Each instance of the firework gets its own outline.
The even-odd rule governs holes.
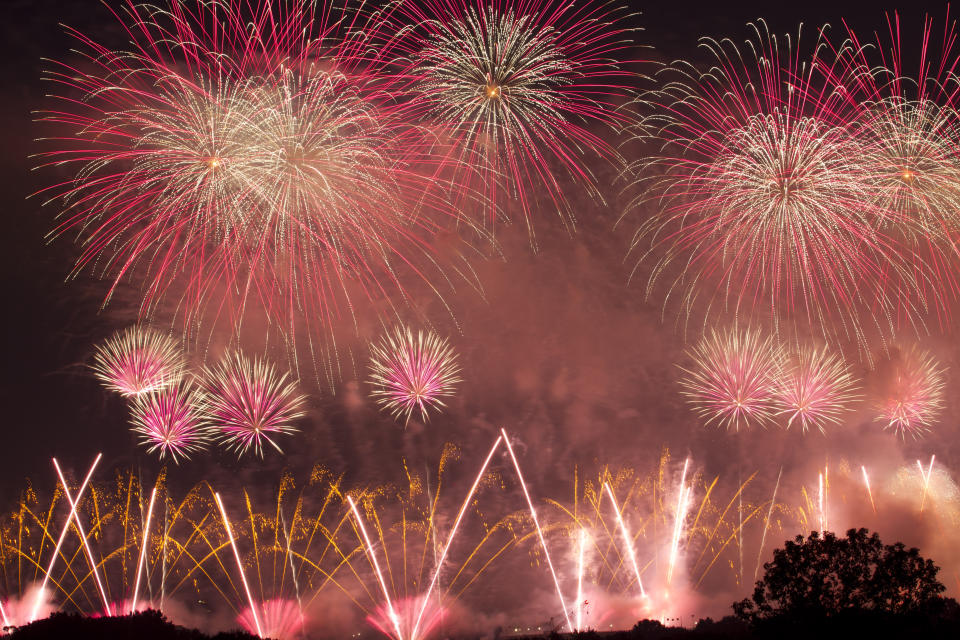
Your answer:
[[[751,329],[735,329],[722,333],[713,331],[688,352],[693,361],[691,369],[681,368],[684,374],[680,382],[683,394],[691,406],[705,421],[707,425],[714,423],[735,430],[752,425],[767,426],[778,412],[777,385],[782,368],[783,354],[771,339]]]
[[[219,365],[204,370],[202,381],[205,394],[205,412],[222,441],[241,456],[252,449],[255,454],[262,457],[262,445],[266,443],[283,453],[270,436],[295,433],[298,429],[291,422],[304,415],[302,408],[305,398],[297,393],[297,386],[286,373],[279,373],[273,365],[260,358],[249,359],[238,351],[226,357]]]
[[[481,5],[461,0],[431,0],[421,3],[395,2],[385,15],[391,27],[380,28],[389,36],[381,54],[408,60],[396,76],[404,94],[410,96],[408,118],[424,124],[431,133],[430,144],[441,168],[452,169],[454,186],[462,192],[482,196],[489,224],[500,214],[521,213],[533,243],[532,215],[539,199],[551,210],[559,211],[565,222],[572,225],[575,217],[561,184],[568,176],[600,200],[589,157],[610,161],[617,156],[608,143],[596,133],[597,125],[608,129],[625,123],[617,105],[633,92],[630,62],[618,60],[634,46],[629,9],[616,4],[590,1],[573,4],[547,0],[536,0],[517,6],[502,0]]]
[[[452,396],[460,380],[456,353],[446,340],[431,331],[418,331],[415,335],[410,328],[397,327],[394,331],[386,334],[378,344],[371,345],[370,383],[374,386],[371,395],[382,408],[398,419],[402,416],[406,425],[415,410],[419,410],[421,419],[427,421],[429,409],[438,409],[445,406],[443,400]]]
[[[258,636],[262,638],[266,636],[264,636],[257,611],[256,605],[252,597],[243,566],[236,544],[228,517],[219,494],[215,494],[215,499],[221,515],[223,526],[227,534],[235,558],[242,582],[250,607],[249,611],[254,622],[254,627]]]
[[[773,317],[776,324],[808,326],[830,338],[841,335],[865,345],[867,328],[861,322],[868,317],[885,336],[894,330],[899,313],[909,323],[919,314],[915,278],[899,253],[904,247],[882,229],[884,213],[875,201],[866,143],[850,131],[846,94],[824,79],[838,63],[819,57],[826,49],[817,45],[813,59],[805,59],[793,37],[782,42],[761,23],[753,26],[755,34],[741,51],[730,41],[703,40],[701,45],[715,61],[707,74],[681,62],[665,72],[662,86],[648,98],[659,110],[642,122],[641,139],[660,146],[660,151],[634,165],[638,173],[636,208],[654,207],[655,212],[636,232],[632,250],[640,262],[653,261],[647,291],[650,296],[664,281],[669,297],[678,297],[689,312],[702,302],[708,313],[718,308]]]
[[[153,512],[154,505],[157,491],[156,485],[151,492],[146,520],[143,528],[141,544],[141,552],[137,564],[137,568],[134,591],[130,609],[131,614],[137,610],[139,590],[147,553],[147,544]]]
[[[929,352],[913,347],[901,351],[893,356],[890,362],[881,396],[875,406],[877,413],[875,420],[883,424],[883,428],[892,430],[903,438],[908,434],[917,439],[932,428],[943,408],[945,381],[945,370]]]
[[[778,387],[779,402],[783,405],[782,414],[789,416],[786,425],[789,429],[796,421],[805,432],[813,426],[824,432],[828,424],[839,425],[843,416],[850,411],[849,405],[858,398],[857,385],[841,356],[831,353],[825,348],[815,348],[805,347],[791,358],[781,377]]]
[[[160,390],[177,384],[183,376],[185,364],[179,348],[172,339],[151,329],[139,326],[133,326],[115,334],[95,349],[93,371],[105,387],[126,397],[134,397]]]
[[[408,126],[396,118],[393,95],[385,92],[363,53],[367,37],[356,14],[338,5],[301,0],[252,6],[239,0],[170,0],[166,6],[128,4],[121,20],[130,40],[127,51],[114,51],[75,31],[84,64],[56,64],[48,78],[66,90],[57,108],[41,113],[41,119],[79,133],[49,141],[57,147],[41,154],[44,163],[74,170],[75,178],[46,189],[49,200],[63,202],[63,214],[53,234],[75,233],[83,248],[73,273],[92,268],[111,281],[110,296],[124,280],[142,284],[141,315],[150,317],[167,301],[191,331],[205,323],[225,322],[236,331],[247,313],[272,320],[292,347],[298,333],[320,341],[328,375],[334,375],[333,324],[351,321],[357,295],[387,304],[416,280],[439,295],[437,281],[448,282],[447,265],[433,239],[460,217],[449,205],[423,192],[437,181],[418,174],[405,159]]]
[[[142,443],[150,454],[158,451],[161,461],[168,453],[176,464],[179,458],[189,459],[190,454],[204,450],[210,440],[210,429],[203,414],[202,394],[190,384],[169,388],[151,394],[137,397],[131,405],[132,430],[140,436]]]
[[[873,496],[873,493],[871,489],[868,475],[865,466],[861,465],[862,474],[864,482],[873,512],[876,514],[876,507]]]

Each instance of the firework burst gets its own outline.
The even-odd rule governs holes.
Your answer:
[[[804,433],[814,426],[824,433],[827,425],[839,425],[843,416],[850,411],[850,404],[858,398],[857,385],[842,357],[823,348],[806,347],[790,357],[778,385],[779,402],[782,406],[780,413],[787,416],[787,429],[795,423],[800,425]]]
[[[539,198],[570,225],[574,223],[573,211],[560,183],[568,177],[587,188],[593,198],[600,199],[594,174],[585,158],[597,155],[606,162],[617,156],[608,143],[591,129],[623,125],[625,120],[616,107],[634,91],[630,85],[636,74],[628,70],[630,63],[617,59],[634,46],[627,9],[616,4],[589,1],[574,4],[540,0],[516,5],[500,0],[481,5],[460,0],[430,0],[421,3],[395,2],[387,12],[388,22],[394,25],[384,49],[408,61],[397,76],[402,92],[411,96],[410,119],[423,123],[431,133],[431,146],[441,167],[453,170],[455,187],[467,194],[482,195],[489,224],[500,214],[521,213],[533,241],[532,215]]]
[[[892,430],[903,438],[908,434],[915,438],[920,437],[932,428],[944,407],[945,369],[929,352],[913,347],[894,354],[890,361],[882,394],[876,406],[877,414],[875,420],[883,424],[883,428]]]
[[[172,339],[151,329],[139,326],[133,326],[115,334],[95,349],[93,371],[107,389],[117,392],[126,397],[133,397],[154,392],[177,384],[182,378],[185,365],[180,349]]]
[[[832,338],[838,333],[865,345],[863,317],[871,317],[879,331],[891,333],[898,312],[914,318],[916,283],[899,255],[900,245],[880,228],[884,211],[876,204],[865,143],[849,130],[845,93],[825,80],[832,62],[820,58],[820,45],[810,62],[803,59],[791,37],[782,42],[760,22],[743,52],[730,41],[703,40],[701,45],[716,61],[708,74],[680,62],[666,72],[661,87],[648,98],[659,110],[642,121],[640,139],[661,147],[651,158],[637,162],[639,195],[633,207],[653,207],[654,213],[635,234],[633,248],[640,261],[653,260],[648,295],[665,280],[671,297],[679,297],[688,311],[699,299],[711,311],[715,306],[772,316],[777,324],[801,322]]]
[[[265,602],[260,605],[261,612],[258,621],[262,626],[262,633],[261,637],[279,640],[293,640],[298,637],[305,623],[305,619],[296,601],[280,599],[273,599]],[[258,634],[258,628],[254,621],[251,609],[247,608],[238,616],[237,621],[243,629],[252,634]]]
[[[114,51],[75,31],[84,65],[56,65],[48,77],[64,89],[58,108],[40,113],[58,132],[66,126],[76,133],[47,142],[56,147],[39,155],[43,163],[75,170],[75,178],[47,189],[45,196],[64,205],[55,234],[75,233],[83,248],[74,273],[90,268],[112,281],[110,296],[125,279],[142,285],[141,316],[173,308],[191,330],[221,320],[237,331],[245,315],[266,316],[292,346],[298,333],[320,341],[316,352],[326,355],[327,377],[337,377],[333,326],[341,321],[351,324],[357,296],[388,304],[416,283],[439,295],[438,282],[447,283],[449,265],[459,263],[462,254],[436,238],[460,218],[453,208],[424,192],[437,181],[417,173],[407,161],[409,126],[397,118],[394,98],[376,83],[376,71],[361,53],[362,25],[352,10],[307,0],[253,5],[239,0],[170,0],[167,6],[129,4],[121,18],[130,40],[127,51]],[[470,279],[469,270],[455,267],[458,274]]]
[[[419,409],[421,419],[427,421],[429,409],[438,409],[445,406],[443,399],[451,397],[460,379],[456,353],[446,340],[431,331],[425,332],[421,330],[414,334],[410,328],[397,327],[394,331],[386,334],[379,343],[371,346],[370,382],[373,386],[372,396],[380,406],[398,419],[402,416],[406,425],[415,410]]]
[[[262,445],[266,442],[282,454],[282,449],[273,441],[272,436],[295,433],[298,429],[291,423],[305,414],[302,409],[305,398],[297,393],[297,384],[289,379],[288,373],[281,373],[271,364],[259,358],[250,359],[236,351],[218,365],[204,369],[202,381],[205,396],[204,409],[214,429],[218,430],[220,440],[240,456],[251,450],[262,458]]]
[[[135,397],[131,406],[131,416],[132,430],[141,436],[141,443],[147,446],[149,454],[158,451],[161,461],[168,453],[175,462],[180,458],[188,459],[191,454],[206,449],[210,439],[210,429],[203,416],[202,403],[202,396],[198,390],[187,384],[168,388],[149,394]]]
[[[743,427],[769,425],[778,412],[777,384],[783,367],[783,352],[770,337],[762,337],[760,333],[750,329],[734,329],[724,333],[713,331],[687,353],[694,362],[690,368],[681,368],[683,375],[680,381],[682,392],[693,409],[709,425],[714,423],[736,431]]]

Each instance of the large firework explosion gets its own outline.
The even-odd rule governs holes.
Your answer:
[[[337,322],[355,323],[353,299],[408,300],[407,291],[422,286],[438,295],[459,260],[454,255],[452,269],[433,242],[448,220],[460,219],[453,209],[424,192],[437,178],[418,175],[407,161],[409,126],[395,116],[394,96],[378,88],[373,71],[363,65],[361,25],[353,9],[304,0],[253,5],[233,0],[172,0],[166,7],[129,3],[119,16],[130,41],[118,51],[75,31],[83,64],[56,63],[48,76],[61,90],[57,106],[41,113],[40,119],[71,133],[61,133],[40,156],[42,163],[73,170],[75,178],[44,190],[48,198],[62,203],[63,211],[54,235],[75,234],[83,249],[73,273],[90,269],[112,281],[109,296],[127,279],[142,289],[141,316],[150,317],[164,304],[181,316],[186,330],[221,319],[233,330],[255,309],[294,346],[297,336],[309,338],[311,350],[331,379],[339,376],[332,333]]]
[[[489,227],[500,216],[522,219],[534,244],[533,214],[540,208],[557,212],[570,228],[576,221],[571,203],[578,199],[564,183],[572,181],[577,189],[585,189],[596,202],[603,202],[598,186],[597,158],[607,165],[618,158],[607,139],[596,132],[600,128],[614,130],[628,121],[617,109],[633,94],[638,74],[631,60],[635,46],[631,13],[625,5],[589,0],[573,3],[550,0],[471,2],[460,0],[431,0],[412,2],[400,0],[387,5],[381,55],[401,57],[393,80],[410,102],[404,116],[423,126],[439,175],[452,175],[453,188],[466,208],[482,210]]]
[[[755,315],[792,329],[810,327],[829,338],[843,337],[866,347],[875,331],[887,336],[903,323],[911,328],[922,322],[924,284],[933,276],[925,269],[919,269],[898,236],[887,228],[888,212],[878,200],[872,161],[874,144],[851,129],[847,91],[831,82],[843,63],[829,57],[821,35],[809,60],[802,55],[799,38],[779,39],[761,22],[752,26],[755,34],[739,49],[731,40],[700,42],[714,64],[707,73],[681,61],[663,72],[659,87],[646,98],[656,111],[641,121],[639,139],[660,146],[651,157],[636,160],[638,196],[631,209],[654,209],[634,237],[633,250],[640,263],[651,261],[648,294],[665,287],[667,300],[675,299],[688,312],[700,302],[710,315],[726,310]]]

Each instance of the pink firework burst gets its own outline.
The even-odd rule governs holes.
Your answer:
[[[150,453],[158,451],[161,461],[168,453],[176,464],[180,458],[188,459],[192,453],[206,449],[209,443],[211,432],[203,414],[202,406],[202,398],[198,390],[187,385],[179,385],[160,390],[154,393],[136,396],[131,405],[132,430],[140,436],[142,442]]]
[[[462,260],[459,246],[445,232],[461,219],[455,208],[426,193],[437,181],[416,171],[409,157],[411,126],[398,117],[395,96],[386,92],[368,52],[361,13],[334,3],[299,0],[251,3],[244,0],[168,0],[157,5],[129,2],[118,16],[129,44],[118,52],[74,31],[83,64],[55,64],[48,78],[64,90],[56,107],[40,115],[57,132],[44,143],[55,148],[39,154],[43,162],[75,173],[73,178],[44,190],[49,199],[63,204],[55,234],[76,234],[83,249],[74,270],[94,269],[113,283],[112,292],[124,280],[141,284],[141,314],[148,318],[165,301],[173,305],[186,328],[225,321],[236,331],[247,313],[271,322],[295,348],[297,335],[322,342],[315,351],[332,363],[335,324],[350,321],[359,297],[380,302],[412,298],[406,288],[423,286],[439,294],[438,281],[448,281],[447,267]],[[469,269],[455,268],[457,274],[469,279]]]
[[[185,364],[179,347],[171,338],[146,327],[133,326],[115,334],[95,349],[93,371],[106,388],[117,392],[126,397],[137,396],[157,391],[177,384],[183,376]]]
[[[707,425],[714,423],[736,431],[742,427],[767,425],[772,423],[778,412],[777,384],[783,368],[783,352],[770,337],[762,337],[760,333],[751,329],[734,329],[723,333],[713,331],[687,353],[693,361],[691,368],[680,367],[684,374],[680,380],[682,393],[696,413],[702,417]]]
[[[466,0],[427,0],[390,3],[379,31],[382,56],[402,60],[392,77],[398,93],[409,97],[404,116],[422,126],[428,137],[424,144],[437,157],[438,171],[450,171],[455,189],[465,196],[482,198],[489,225],[500,215],[521,214],[533,242],[532,216],[539,200],[572,227],[576,219],[562,184],[570,181],[583,187],[596,199],[602,201],[593,167],[619,157],[598,131],[623,126],[627,120],[618,108],[634,93],[636,61],[626,59],[635,47],[630,5],[590,0],[574,3],[557,0],[530,0],[518,3],[501,0],[479,3]]]
[[[800,425],[804,433],[814,426],[824,433],[828,424],[839,425],[844,415],[850,411],[850,404],[859,398],[856,381],[841,356],[824,348],[805,347],[789,358],[778,385],[778,397],[782,408],[779,414],[788,416],[786,427],[790,428],[795,423]]]
[[[385,603],[377,607],[367,618],[368,623],[387,637],[393,640],[425,640],[444,620],[448,612],[434,599],[425,604],[423,595],[411,597],[402,598],[392,602],[392,608]],[[398,628],[403,637],[397,638]],[[416,627],[416,635],[413,634]]]
[[[903,438],[908,434],[915,438],[920,437],[932,428],[944,407],[945,369],[929,352],[912,347],[893,354],[884,371],[884,387],[880,398],[876,405],[877,415],[875,420],[883,424],[883,428],[892,430]]]
[[[303,408],[305,397],[298,393],[296,383],[290,379],[288,373],[281,373],[271,364],[260,358],[249,359],[237,351],[229,356],[218,365],[204,370],[202,380],[205,397],[205,411],[214,429],[218,431],[220,440],[240,456],[251,450],[258,456],[263,457],[262,444],[266,443],[282,453],[280,447],[273,441],[272,436],[295,433],[298,429],[292,424],[294,420],[304,415]]]
[[[406,425],[415,410],[419,410],[421,419],[427,421],[428,410],[445,406],[443,400],[452,396],[460,379],[456,353],[446,340],[431,331],[425,332],[421,330],[415,334],[409,328],[397,327],[394,331],[387,333],[378,344],[371,345],[370,383],[374,386],[371,395],[382,408],[398,419],[402,416]]]
[[[888,335],[895,331],[898,317],[910,324],[919,314],[915,276],[903,254],[899,236],[884,227],[885,211],[876,201],[868,144],[850,129],[853,112],[844,89],[831,82],[841,64],[826,57],[828,50],[819,39],[809,58],[802,56],[798,40],[773,36],[762,21],[742,49],[729,40],[703,40],[701,46],[714,61],[708,73],[681,61],[663,73],[660,88],[647,97],[656,110],[641,122],[639,140],[660,148],[635,164],[639,194],[633,206],[647,217],[634,236],[633,251],[640,265],[649,261],[648,295],[662,286],[685,310],[729,311],[775,319],[777,325],[801,325],[834,339],[838,334],[865,347],[867,328]]]
[[[237,622],[249,633],[256,635],[262,631],[262,637],[278,640],[293,640],[298,637],[305,624],[306,620],[297,602],[283,599],[273,599],[261,603],[258,619],[260,626],[259,632],[252,610],[248,606],[237,618]]]

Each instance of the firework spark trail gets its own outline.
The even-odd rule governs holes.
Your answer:
[[[683,525],[685,519],[690,488],[686,487],[685,483],[689,462],[689,458],[687,458],[682,472],[673,533],[668,564],[667,579],[667,586],[670,586],[677,560]]]
[[[4,627],[8,627],[11,626],[3,605],[2,599],[0,599],[0,617],[2,617]]]
[[[86,536],[80,520],[80,516],[75,507],[79,504],[79,494],[76,503],[71,494],[65,479],[56,458],[53,458],[53,463],[57,474],[63,487],[65,495],[71,507],[71,513],[90,564],[93,575],[103,600],[106,615],[112,616],[112,612],[109,600],[97,569],[97,564],[87,541]]]
[[[27,622],[31,622],[35,620],[43,599],[45,592],[45,588],[69,528],[76,507],[72,507],[61,533],[46,571],[40,586],[35,603]],[[77,501],[79,501],[89,482],[97,465],[103,454],[98,454],[91,466],[77,494]]]
[[[764,547],[770,520],[775,503],[777,493],[782,473],[783,467],[781,466],[779,471],[777,480],[773,492],[769,509],[765,521],[757,558],[757,562],[755,568],[754,581],[756,581]]]
[[[920,511],[922,514],[925,504],[925,499],[929,486],[932,475],[933,466],[934,466],[935,455],[932,455],[930,461],[928,470],[925,473],[919,459],[917,462],[923,481],[920,507]]]
[[[821,534],[825,533],[826,529],[825,499],[824,476],[823,472],[818,472],[818,496],[819,518],[819,522]]]
[[[143,568],[146,559],[147,545],[152,517],[157,488],[155,486],[152,491],[149,503],[147,516],[142,535],[141,553],[138,560],[134,591],[130,611],[131,614],[135,612],[137,604]]]
[[[613,505],[618,523],[636,579],[640,590],[640,594],[642,598],[646,598],[646,594],[643,585],[637,561],[632,539],[627,529],[621,513],[609,483],[604,482],[604,486]]]
[[[576,630],[579,634],[583,629],[582,618],[584,601],[583,596],[584,555],[586,544],[586,530],[581,527],[579,535],[578,570],[576,610]]]
[[[250,606],[258,637],[264,637],[260,623],[256,605],[254,601],[244,572],[242,563],[234,538],[229,520],[224,506],[218,492],[213,494],[221,514],[222,520],[232,548],[240,575]]]
[[[482,479],[490,462],[501,443],[506,437],[505,433],[498,437],[485,460],[460,508],[456,519],[440,556],[439,561],[436,565],[428,588],[424,595],[422,603],[411,633],[410,640],[416,640],[418,631],[432,591],[436,584],[441,568],[472,498]]]
[[[301,629],[304,625],[305,621],[299,583],[291,549],[291,542],[289,533],[285,519],[285,516],[282,508],[279,509],[286,544],[285,551],[286,557],[289,563],[296,596],[300,619],[300,623]],[[296,513],[293,519],[296,520]]]
[[[866,468],[862,464],[861,468],[865,486],[867,491],[874,514],[878,513],[877,512],[868,476]]]
[[[400,621],[393,604],[382,572],[370,539],[363,524],[360,514],[352,497],[348,495],[347,501],[360,530],[364,540],[366,553],[373,566],[383,593],[388,613],[397,635],[396,640],[404,640],[400,627]]]
[[[501,428],[501,433],[512,461],[529,508],[531,516],[538,534],[539,540],[543,549],[545,557],[553,579],[562,610],[564,614],[569,629],[573,630],[573,625],[570,619],[563,595],[555,569],[551,559],[545,539],[530,495],[523,477],[519,463],[515,455],[508,436],[505,429]]]

